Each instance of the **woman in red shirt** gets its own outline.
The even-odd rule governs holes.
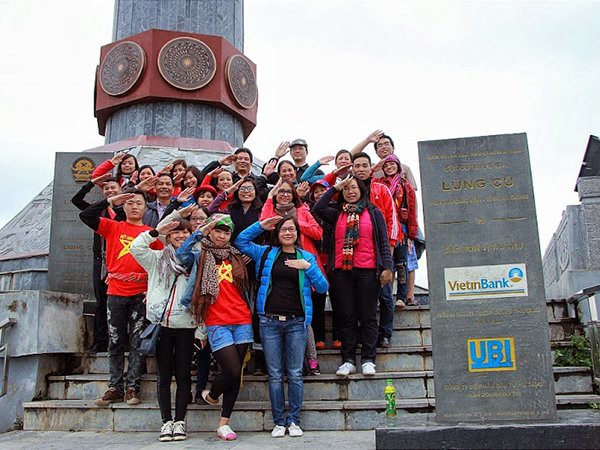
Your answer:
[[[234,226],[230,216],[225,214],[214,214],[208,219],[208,223],[192,234],[176,253],[182,263],[188,265],[192,262],[197,265],[196,278],[192,281],[191,308],[199,323],[206,325],[208,338],[212,351],[220,366],[221,372],[212,383],[211,389],[202,391],[201,397],[208,405],[219,405],[219,396],[223,395],[221,415],[217,432],[219,439],[234,441],[237,437],[228,424],[239,392],[243,362],[249,345],[253,340],[252,322],[250,306],[248,273],[241,254],[230,242]],[[206,344],[206,339],[200,341],[203,348]]]

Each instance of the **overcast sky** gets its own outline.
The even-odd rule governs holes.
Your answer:
[[[494,134],[526,132],[529,142],[542,250],[546,247],[566,205],[578,203],[573,190],[589,135],[599,133],[598,85],[600,66],[597,50],[600,39],[600,2],[487,2],[348,0],[245,0],[245,54],[257,64],[259,91],[258,125],[245,144],[265,160],[280,141],[303,137],[309,142],[309,160],[352,146],[374,129],[383,129],[394,138],[398,155],[418,173],[417,141]],[[54,152],[83,150],[104,144],[93,115],[94,74],[101,46],[111,41],[114,0],[0,0],[0,147],[1,151],[0,227],[13,217],[53,178]]]

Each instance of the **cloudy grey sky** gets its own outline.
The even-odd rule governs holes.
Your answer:
[[[258,65],[259,101],[258,125],[245,144],[266,160],[280,141],[303,136],[310,144],[309,160],[352,146],[374,129],[382,129],[394,137],[398,155],[418,173],[417,141],[506,133],[527,132],[531,157],[542,251],[548,243],[566,205],[578,202],[573,190],[589,134],[599,134],[600,113],[597,107],[600,60],[596,54],[599,37],[600,2],[516,1],[444,2],[364,0],[245,0],[245,54]],[[104,144],[93,116],[94,69],[99,62],[99,47],[111,41],[114,0],[0,0],[0,146],[1,152],[0,227],[4,224],[52,179],[55,151],[78,151]]]

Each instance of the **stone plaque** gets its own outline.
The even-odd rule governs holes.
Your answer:
[[[140,77],[145,67],[145,54],[141,46],[134,42],[126,41],[117,45],[110,50],[102,62],[100,68],[100,84],[102,88],[107,94],[115,96],[122,95],[131,89],[136,83]]]
[[[48,272],[48,289],[52,291],[83,294],[86,298],[94,298],[92,279],[93,261],[93,231],[81,222],[78,216],[80,211],[71,203],[71,199],[89,178],[92,168],[112,156],[112,153],[56,153],[53,187]],[[103,199],[100,189],[96,187],[86,197],[86,201],[93,203]]]
[[[537,223],[526,134],[515,134],[422,142],[418,143],[423,191],[423,204],[427,242],[436,402],[436,420],[440,422],[535,421],[556,419],[556,412],[551,357]]]
[[[209,46],[200,40],[188,37],[182,37],[173,39],[165,44],[160,50],[158,58],[158,67],[162,76],[168,83],[177,88],[185,90],[196,90],[208,84],[213,78],[216,72],[216,58]]]
[[[227,61],[225,73],[229,88],[236,102],[243,108],[247,109],[251,108],[256,104],[257,98],[257,88],[255,75],[249,62],[243,55],[233,55]]]

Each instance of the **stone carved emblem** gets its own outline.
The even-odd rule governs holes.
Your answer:
[[[159,52],[158,61],[158,67],[162,76],[168,83],[177,88],[184,90],[195,90],[203,87],[209,83],[214,77],[216,70],[216,58],[209,46],[200,40],[188,37],[182,37],[173,39],[165,44]]]
[[[560,273],[564,272],[568,268],[570,260],[568,236],[566,230],[567,229],[563,229],[561,234],[557,241],[557,250],[558,262]]]
[[[74,181],[79,182],[86,182],[91,180],[91,176],[93,171],[96,167],[94,162],[90,158],[84,157],[80,157],[73,162],[71,168],[72,174]]]
[[[114,96],[122,95],[131,89],[136,83],[140,77],[145,67],[145,54],[141,46],[135,42],[125,41],[112,48],[108,53],[101,64],[100,69],[100,83],[103,90],[108,94]]]
[[[228,58],[225,72],[228,85],[233,96],[237,103],[243,108],[247,109],[251,108],[256,104],[257,98],[257,90],[256,79],[251,66],[247,59],[241,55],[234,55]]]

